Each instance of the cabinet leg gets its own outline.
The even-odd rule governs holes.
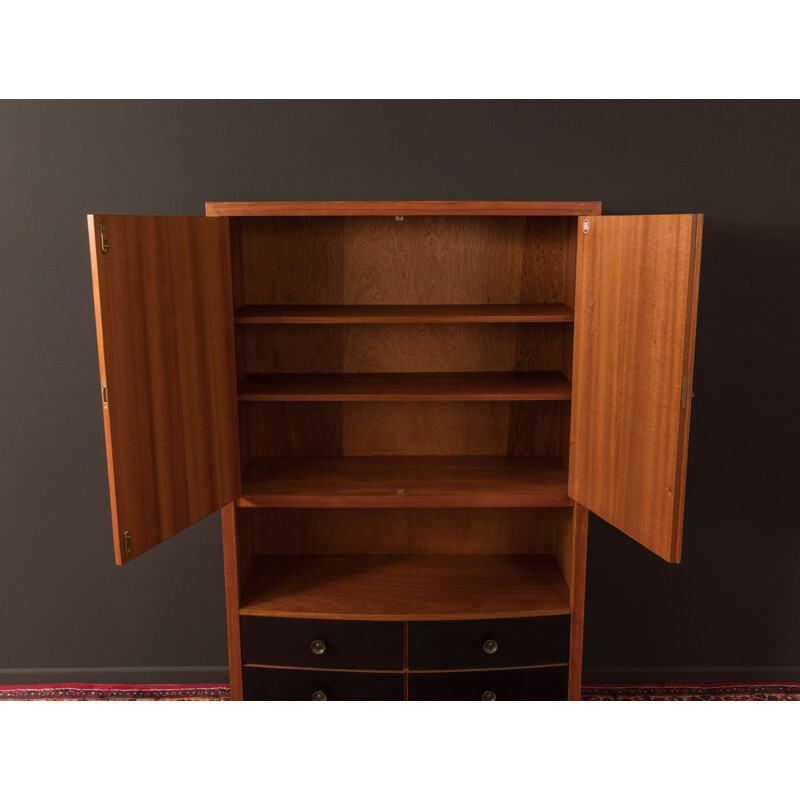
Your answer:
[[[576,504],[574,517],[573,544],[573,571],[571,585],[571,623],[568,700],[581,700],[584,613],[588,523],[588,509]]]

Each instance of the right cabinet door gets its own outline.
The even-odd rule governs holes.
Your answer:
[[[701,214],[579,217],[578,233],[569,483],[570,497],[669,562],[680,561],[701,239],[703,215]]]

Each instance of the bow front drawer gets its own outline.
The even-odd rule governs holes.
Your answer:
[[[349,672],[284,669],[248,666],[243,668],[244,700],[310,700],[314,701],[339,700],[404,700],[404,676],[402,672],[392,673]]]
[[[483,670],[473,672],[429,673],[409,673],[408,700],[501,700],[567,700],[568,666],[523,669]]]
[[[569,659],[570,615],[510,619],[495,619],[410,623],[408,634],[408,666],[410,670],[438,670],[505,667],[565,663]]]
[[[243,615],[240,619],[242,662],[281,666],[310,667],[324,669],[402,670],[404,665],[403,622],[365,622],[272,618]]]

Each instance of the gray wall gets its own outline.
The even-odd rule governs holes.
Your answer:
[[[112,547],[85,216],[89,212],[128,214],[203,214],[205,200],[410,199],[601,199],[608,214],[702,211],[706,214],[683,566],[667,565],[596,518],[591,518],[585,660],[587,679],[800,679],[800,538],[797,534],[798,354],[799,103],[430,102],[2,102],[0,106],[0,486],[0,683],[57,680],[196,680],[221,678],[226,660],[220,526],[217,514],[123,568],[114,566]]]

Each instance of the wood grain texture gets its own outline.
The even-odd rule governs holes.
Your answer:
[[[434,620],[532,616],[569,613],[569,593],[558,566],[551,556],[467,556],[463,555],[423,556],[390,555],[380,556],[309,556],[262,556],[257,558],[244,591],[241,614],[274,617],[299,617],[328,619],[397,620]]]
[[[345,323],[374,324],[398,323],[403,324],[426,323],[505,323],[572,322],[574,318],[574,309],[561,303],[546,304],[431,305],[248,305],[237,308],[233,320],[238,324],[341,324]]]
[[[443,217],[408,217],[399,223],[392,217],[240,217],[236,222],[240,236],[241,268],[241,291],[237,293],[237,305],[426,305],[543,304],[564,303],[564,274],[569,242],[568,232],[574,225],[574,217],[447,216]]]
[[[564,334],[573,326],[561,324],[418,324],[347,325],[253,325],[237,326],[236,332],[239,374],[267,372],[359,372],[419,372],[560,371],[565,363],[563,351]]]
[[[232,503],[223,507],[222,512],[223,560],[224,565],[229,673],[231,701],[243,701],[242,672],[242,662],[239,619],[238,609],[241,603],[241,588],[244,582],[239,556],[239,540],[237,536],[236,513],[236,505]]]
[[[601,214],[601,201],[374,201],[337,201],[219,202],[206,202],[206,215],[211,216],[344,216],[365,215],[369,216],[422,215],[540,215],[544,216]]]
[[[342,271],[342,302],[349,304],[530,304],[563,302],[562,281],[565,230],[569,218],[525,217],[410,217],[399,223],[390,218],[358,217],[346,219]]]
[[[570,404],[566,402],[434,402],[377,402],[355,403],[288,402],[240,403],[240,416],[247,427],[243,434],[251,458],[278,456],[401,456],[405,455],[496,456],[507,455],[530,456],[556,456],[564,463],[566,452],[562,449],[561,430],[569,421]]]
[[[553,456],[561,458],[559,432],[562,419],[569,418],[569,402],[460,402],[369,403],[344,403],[342,455],[379,455],[526,456]]]
[[[249,374],[239,382],[238,395],[240,401],[446,401],[460,400],[489,401],[495,400],[532,401],[566,400],[570,399],[570,384],[563,374],[556,372],[498,372],[476,373],[458,373],[263,373]]]
[[[510,404],[499,402],[393,402],[343,403],[342,455],[363,456],[452,456],[507,455],[506,434],[508,429]],[[518,455],[554,455],[545,445],[539,453],[521,453]],[[526,407],[540,408],[549,404],[525,403]]]
[[[239,516],[251,520],[256,553],[264,555],[337,554],[473,554],[557,554],[560,540],[567,534],[572,536],[572,508],[502,508],[364,509],[295,509],[291,508],[265,509],[239,509]],[[567,584],[571,576],[557,558]]]
[[[248,305],[340,304],[345,302],[344,287],[345,228],[347,220],[338,218],[290,217],[286,218],[255,217],[238,219],[242,269],[241,293],[237,298],[237,306]]]
[[[583,641],[585,609],[585,593],[588,525],[588,510],[583,506],[575,505],[573,523],[570,527],[569,535],[572,550],[570,584],[571,621],[570,640],[569,678],[568,700],[581,700]]]
[[[686,460],[702,219],[700,215],[589,217],[590,233],[578,233],[576,307],[569,487],[571,497],[666,560],[674,563],[680,559]],[[686,409],[681,408],[682,378],[688,378]]]
[[[347,507],[360,508],[504,507],[568,506],[572,504],[566,493],[566,472],[556,458],[490,457],[324,457],[320,458],[265,458],[252,461],[244,477],[243,492],[237,503],[242,507],[301,507],[320,508]]]
[[[127,561],[121,536],[130,531],[133,558],[235,499],[239,492],[230,251],[227,220],[177,217],[126,217],[102,215],[88,218],[101,379],[108,382],[109,408],[104,411],[116,563]],[[100,252],[99,224],[105,224],[110,247],[107,253]]]

